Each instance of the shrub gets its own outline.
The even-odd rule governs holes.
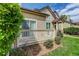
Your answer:
[[[24,49],[20,48],[15,48],[17,49],[12,49],[10,52],[10,56],[27,56],[28,54],[28,49],[26,52]]]
[[[7,54],[11,48],[12,44],[14,41],[14,39],[15,41],[17,37],[19,32],[21,23],[22,23],[23,17],[21,13],[21,11],[19,5],[14,3],[15,4],[11,3],[10,4],[6,3],[0,3],[0,55],[3,56]]]
[[[55,39],[55,43],[59,45],[61,42],[61,38],[62,40],[61,36],[57,36]]]
[[[62,38],[63,37],[63,33],[59,30],[58,29],[57,34],[56,36],[60,36]]]
[[[74,35],[79,35],[79,28],[71,27],[67,28],[64,28],[64,32],[65,34]]]
[[[53,40],[47,40],[44,42],[44,46],[48,49],[53,47]]]
[[[12,49],[9,54],[11,56],[34,56],[38,54],[41,50],[41,48],[39,44],[32,44],[34,45],[25,46],[24,44],[24,46]]]
[[[57,34],[55,39],[55,43],[59,45],[61,42],[62,36],[63,38],[63,33],[59,30],[58,29]]]

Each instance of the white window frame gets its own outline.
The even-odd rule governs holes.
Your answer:
[[[51,23],[51,22],[46,21],[45,24],[45,29],[48,30],[47,33],[47,35],[50,35]],[[46,24],[46,23],[50,23],[50,29],[47,29]]]
[[[23,20],[28,20],[29,22],[29,27],[30,25],[30,21],[35,21],[36,22],[35,25],[36,23],[35,29],[32,30],[37,30],[37,20],[36,19],[26,18]],[[30,36],[22,36],[22,35],[21,33],[21,37],[33,37],[29,35]],[[25,29],[29,31],[32,29]],[[36,35],[36,32],[35,33]]]
[[[45,22],[45,28],[46,30],[50,30],[51,28],[51,22]],[[50,23],[50,29],[47,29],[46,24],[46,23]]]
[[[36,29],[34,30],[37,30],[37,20],[36,19],[26,18],[23,20],[35,21],[36,23],[36,27],[35,25]],[[30,26],[30,23],[29,24]]]

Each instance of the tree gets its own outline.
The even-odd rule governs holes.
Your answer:
[[[72,22],[74,22],[70,19],[69,18],[70,26],[72,26]]]
[[[63,24],[64,24],[65,21],[67,21],[68,16],[67,15],[61,15],[61,16],[59,16],[59,20],[62,21]],[[63,29],[62,29],[62,33],[63,33]],[[59,28],[59,25],[58,25],[58,28]],[[63,25],[62,25],[63,26]],[[62,27],[63,28],[63,27]]]
[[[71,27],[72,25],[73,21],[68,14],[68,20]]]
[[[66,15],[62,15],[59,17],[59,21],[60,19],[63,23],[64,22],[66,21],[68,16]]]
[[[7,54],[10,50],[12,46],[12,44],[14,41],[15,40],[16,40],[20,30],[20,26],[23,20],[23,17],[21,12],[20,7],[19,5],[14,3],[15,4],[11,3],[9,4],[7,3],[1,3],[0,6],[0,55],[3,56]]]

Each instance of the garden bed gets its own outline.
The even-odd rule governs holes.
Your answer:
[[[17,48],[11,50],[10,55],[11,56],[18,56],[16,55],[20,56],[24,56],[37,55],[41,50],[41,48],[39,44],[33,44],[35,45],[25,46]]]
[[[18,48],[12,49],[9,55],[12,56],[38,56],[47,54],[47,53],[56,49],[62,45],[58,45],[53,42],[53,45],[51,49],[47,49],[44,45],[43,43],[36,44],[28,46],[26,46]]]

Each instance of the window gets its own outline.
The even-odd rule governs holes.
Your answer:
[[[36,28],[36,22],[34,21],[30,21],[30,28],[31,30],[35,30]]]
[[[51,28],[51,23],[50,22],[46,22],[46,29],[48,29],[47,34],[50,35],[50,31],[49,31]]]
[[[23,31],[22,33],[22,37],[31,36],[33,35],[33,32],[29,30],[34,30],[36,29],[36,21],[25,20],[22,25],[23,30],[27,30],[29,31]]]
[[[29,29],[29,21],[28,20],[24,20],[22,24],[22,29]]]
[[[22,37],[29,36],[29,34],[30,36],[29,31],[23,31],[22,33]]]
[[[50,29],[51,23],[47,22],[46,23],[46,29]]]

